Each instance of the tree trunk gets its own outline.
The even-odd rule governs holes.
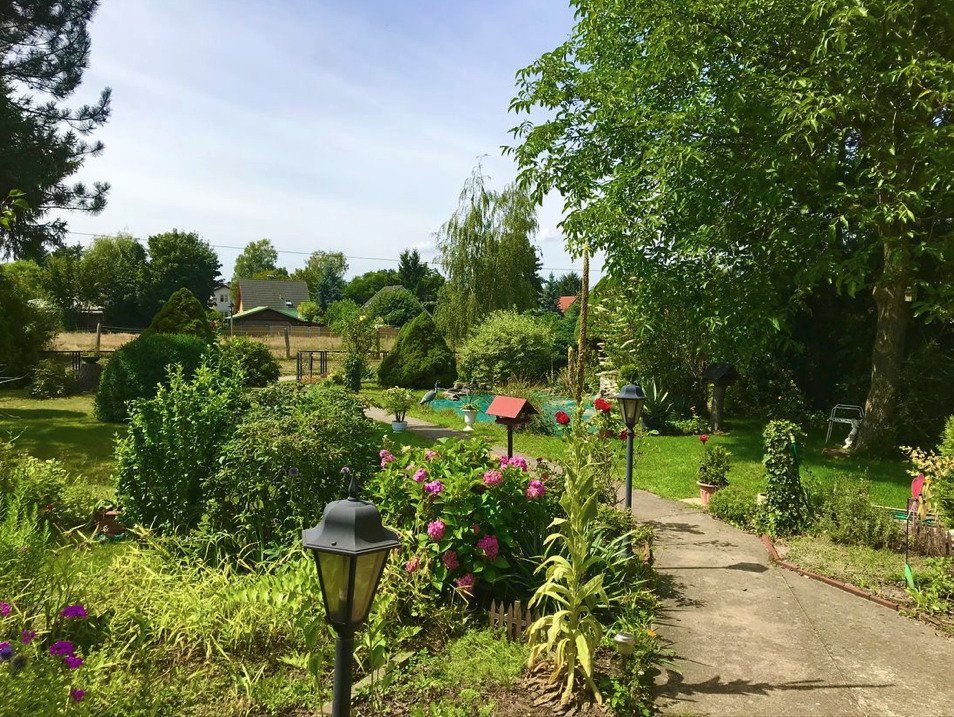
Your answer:
[[[579,334],[577,357],[577,374],[575,399],[578,407],[582,405],[582,397],[585,379],[585,359],[587,351],[586,343],[587,339],[588,308],[589,292],[589,250],[587,246],[583,252],[583,260],[580,297]]]
[[[872,352],[871,380],[865,406],[865,417],[861,425],[854,449],[858,452],[884,452],[893,448],[894,421],[905,345],[905,336],[910,312],[906,299],[908,287],[908,275],[905,257],[885,245],[885,266],[872,291],[877,311],[877,323]]]

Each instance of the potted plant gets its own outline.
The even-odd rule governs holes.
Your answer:
[[[730,453],[724,448],[720,446],[708,447],[708,436],[704,434],[699,437],[704,446],[704,455],[698,471],[698,484],[700,491],[700,498],[703,506],[708,506],[711,496],[721,488],[728,485],[727,473],[730,467]]]
[[[414,399],[412,394],[409,390],[397,387],[385,390],[384,395],[383,408],[391,413],[395,417],[391,424],[393,432],[400,432],[406,430],[407,426],[406,420],[406,413],[413,403]]]
[[[464,431],[474,431],[473,427],[475,422],[478,411],[478,407],[469,401],[461,406],[461,410],[465,423]]]

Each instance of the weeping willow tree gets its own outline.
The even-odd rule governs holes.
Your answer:
[[[460,342],[489,312],[500,309],[528,310],[536,306],[541,288],[539,252],[533,241],[538,229],[536,206],[528,190],[512,184],[500,192],[488,188],[479,164],[464,185],[457,209],[437,233],[437,245],[446,282],[442,289],[435,317],[438,326],[452,343]]]

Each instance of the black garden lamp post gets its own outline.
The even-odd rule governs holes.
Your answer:
[[[641,410],[646,397],[640,386],[629,384],[622,388],[615,397],[619,404],[624,422],[627,429],[627,458],[625,496],[625,503],[627,510],[632,508],[632,483],[634,440],[634,433]]]
[[[327,619],[337,633],[335,660],[332,717],[347,717],[350,713],[351,691],[351,668],[355,630],[366,620],[390,550],[400,545],[397,535],[383,527],[378,510],[372,503],[357,499],[355,481],[352,475],[347,499],[329,503],[318,526],[302,531],[303,545],[312,552],[316,561]]]

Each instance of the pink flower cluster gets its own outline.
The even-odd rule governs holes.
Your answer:
[[[439,494],[444,491],[445,487],[443,483],[439,480],[436,480],[425,484],[424,488],[424,492],[430,495],[435,496]]]
[[[455,581],[458,590],[464,594],[468,595],[472,595],[475,582],[475,576],[471,573],[466,573]]]
[[[493,561],[499,553],[499,543],[497,537],[490,535],[486,535],[477,541],[477,546],[484,554],[487,559]]]
[[[438,457],[439,453],[433,450],[427,450],[425,454],[425,460],[430,461],[437,457]]]
[[[419,569],[421,562],[420,557],[414,556],[405,563],[405,570],[409,573],[414,573]]]
[[[516,456],[509,458],[503,455],[500,459],[500,469],[503,470],[509,467],[514,467],[526,472],[530,469],[525,458],[521,456]]]
[[[13,607],[9,603],[5,602],[0,602],[0,617],[7,617],[10,613]]]
[[[436,542],[440,542],[443,538],[446,530],[446,526],[444,522],[439,519],[428,523],[427,533],[430,538]]]
[[[526,490],[525,495],[528,500],[534,500],[544,497],[546,490],[544,484],[539,480],[534,479],[530,481]]]
[[[426,481],[428,477],[428,471],[424,468],[420,468],[413,474],[413,480],[418,483],[422,483]]]
[[[503,477],[499,470],[487,470],[483,476],[483,485],[490,487],[498,486],[502,481]]]
[[[459,560],[456,551],[452,550],[446,550],[442,556],[442,561],[446,568],[451,571],[456,570],[459,566]]]
[[[382,449],[379,453],[380,461],[380,466],[383,470],[388,465],[396,460],[395,456],[386,449]]]

